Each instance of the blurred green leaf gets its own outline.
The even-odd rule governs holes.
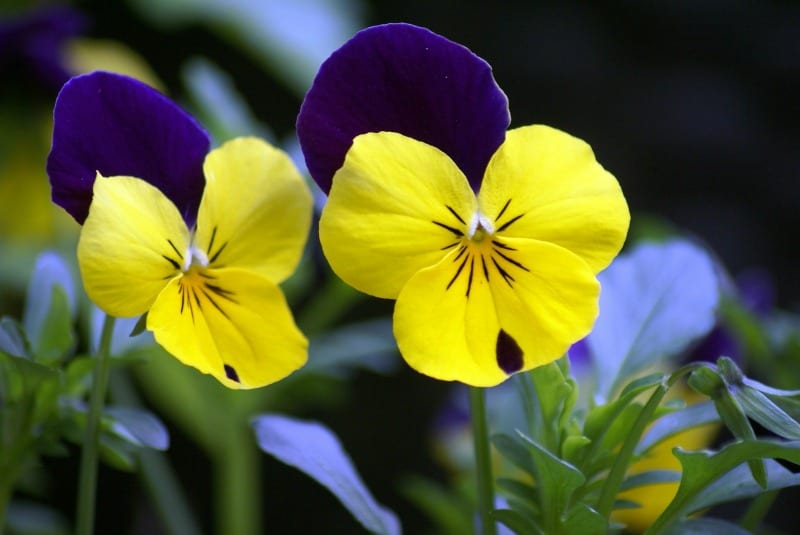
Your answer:
[[[385,374],[395,368],[399,361],[397,357],[397,347],[393,336],[391,317],[373,320],[347,325],[321,335],[311,338],[309,346],[309,358],[307,364],[300,373],[317,372],[340,376],[353,369],[363,368],[378,373]]]
[[[302,471],[332,492],[356,519],[370,532],[391,535],[400,533],[400,523],[394,513],[376,502],[357,473],[349,457],[334,434],[319,423],[302,421],[279,415],[269,414],[257,416],[252,422],[259,447],[282,462]]]
[[[515,534],[522,535],[542,535],[542,531],[538,529],[532,521],[517,511],[510,509],[500,509],[492,511],[492,517],[512,530]]]
[[[460,535],[472,532],[473,528],[473,511],[467,502],[453,489],[444,487],[437,482],[417,476],[408,476],[401,481],[400,488],[403,495],[412,502],[429,517],[436,533],[442,535]]]
[[[26,339],[22,328],[17,321],[9,317],[5,316],[0,319],[0,351],[15,357],[27,357],[28,355]]]
[[[58,512],[48,507],[27,501],[15,500],[9,504],[6,518],[5,535],[68,535],[70,531],[66,519]]]
[[[137,465],[131,444],[124,440],[108,433],[101,433],[99,447],[100,458],[108,465],[118,470],[128,472],[134,472]]]
[[[28,287],[23,321],[23,325],[34,354],[46,362],[55,362],[64,357],[66,353],[75,344],[72,324],[76,308],[76,299],[73,278],[65,261],[55,252],[45,252],[38,256]]]
[[[169,445],[169,434],[163,423],[154,415],[144,410],[124,407],[106,407],[103,418],[109,421],[110,431],[132,444],[159,450],[166,450]]]
[[[665,532],[665,535],[751,535],[750,532],[733,523],[714,518],[692,518],[673,525],[670,529]]]
[[[496,434],[491,437],[491,442],[504,457],[508,460],[531,476],[535,476],[535,469],[532,456],[530,451],[522,442],[518,437],[502,434]]]
[[[593,535],[601,535],[606,533],[608,528],[608,521],[604,517],[584,503],[578,502],[569,511],[563,521],[561,529],[563,533],[570,534]]]
[[[672,241],[667,243],[640,245],[630,253],[619,257],[598,277],[603,288],[600,299],[600,314],[592,332],[587,339],[594,361],[598,379],[597,394],[600,398],[608,398],[611,393],[636,374],[685,349],[689,343],[707,333],[715,324],[715,311],[719,298],[718,283],[712,260],[705,251],[686,241]]]
[[[169,2],[158,0],[134,0],[133,4],[145,18],[160,24],[189,24],[204,23],[217,30],[232,43],[241,46],[269,67],[293,89],[298,97],[302,97],[310,86],[319,66],[329,54],[353,35],[362,25],[360,21],[361,3],[357,0],[294,0],[290,2],[257,2],[249,0],[173,0]]]
[[[800,440],[800,424],[762,393],[752,388],[745,386],[731,388],[733,396],[738,400],[747,416],[778,436],[789,439]]]
[[[634,488],[653,484],[677,482],[681,480],[681,473],[673,470],[649,470],[647,471],[638,473],[627,477],[620,486],[620,492]]]

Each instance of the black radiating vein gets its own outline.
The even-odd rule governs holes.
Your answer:
[[[168,244],[170,245],[173,250],[177,255],[182,262],[184,260],[183,256],[172,241],[171,239],[167,239]]]
[[[211,255],[211,251],[215,240],[217,230],[217,226],[214,226],[207,250],[207,254]]]
[[[450,281],[446,287],[448,291],[458,277],[463,269],[467,261],[470,257],[471,256],[465,256],[463,260],[457,270],[455,274]]]
[[[188,294],[186,297],[187,304],[188,303],[193,324],[195,320],[194,316],[193,307],[193,306],[191,298]],[[187,288],[187,293],[192,292],[193,294],[191,287]]]
[[[516,280],[498,264],[496,260],[492,256],[492,261],[495,266],[500,274],[508,285],[513,288],[511,282]]]
[[[509,198],[495,218],[495,221],[498,221],[500,218],[505,212],[509,205],[511,201],[511,199]]]
[[[501,232],[506,229],[512,224],[518,220],[525,215],[524,213],[516,216],[504,224],[495,231],[497,232]]]
[[[459,242],[458,241],[454,242],[439,249],[442,250],[446,250],[451,248],[459,244]]]
[[[200,290],[203,294],[211,303],[226,319],[230,320],[230,318],[227,313],[223,310],[217,302],[212,298],[210,294],[206,292],[203,288],[200,288]]]
[[[461,223],[465,225],[467,224],[465,222],[454,209],[448,205],[445,205],[446,207],[455,218]]]
[[[482,253],[481,255],[481,259],[483,271],[485,278],[488,283],[489,280],[489,273],[485,259],[485,258]]]
[[[238,301],[233,298],[234,292],[222,288],[211,284],[206,283],[205,287],[220,297],[229,301],[235,304],[238,304]]]
[[[492,244],[500,248],[511,251],[516,251],[517,249],[515,248],[502,243],[496,240],[492,240]]]
[[[165,255],[161,255],[164,259],[168,261],[175,269],[179,269],[181,268],[180,264],[173,259]]]
[[[449,231],[458,237],[462,237],[463,233],[457,229],[437,221],[432,221],[432,223],[436,225]]]
[[[183,314],[185,305],[186,298],[183,284],[179,283],[179,285],[178,292],[181,298],[181,302],[180,313]]]
[[[218,258],[221,253],[225,248],[226,247],[228,242],[224,242],[217,251],[209,260],[209,264],[213,263]]]
[[[474,263],[474,256],[471,256],[470,267],[468,278],[468,283],[465,295],[467,297],[469,297],[471,289],[472,281],[473,281]]]
[[[518,267],[528,272],[530,271],[529,269],[517,261],[514,260],[510,258],[501,252],[497,250],[493,251],[505,260]]]
[[[454,259],[453,258],[453,262],[457,262],[462,255],[466,252],[467,248],[465,245],[462,245],[458,253]]]

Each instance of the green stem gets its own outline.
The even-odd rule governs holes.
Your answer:
[[[216,450],[213,461],[215,465],[217,534],[233,533],[262,533],[262,512],[264,506],[260,474],[260,455],[248,425],[243,423],[237,418],[232,418],[226,432],[221,448]]]
[[[739,522],[740,526],[749,532],[755,533],[779,494],[779,490],[775,490],[766,492],[755,497]]]
[[[480,534],[485,535],[496,535],[496,525],[491,513],[494,508],[493,480],[490,455],[488,429],[486,415],[484,389],[477,387],[469,387],[469,396],[476,467],[477,493],[478,510],[481,527]]]
[[[76,516],[76,535],[91,535],[94,525],[100,429],[100,423],[108,379],[110,359],[110,349],[115,318],[105,315],[99,346],[97,350],[93,376],[93,383],[86,423],[86,432],[81,459]]]

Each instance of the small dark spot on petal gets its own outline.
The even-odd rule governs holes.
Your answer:
[[[224,364],[224,368],[227,378],[236,382],[240,382],[238,375],[235,369],[231,366],[227,364]]]
[[[507,374],[512,374],[523,368],[523,351],[515,340],[507,333],[502,328],[499,332],[496,345],[496,358],[498,366]]]

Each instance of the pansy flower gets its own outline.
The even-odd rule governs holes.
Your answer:
[[[212,376],[231,388],[251,388],[276,382],[304,364],[308,344],[296,326],[278,284],[291,274],[300,258],[310,224],[311,202],[309,190],[286,154],[256,138],[236,138],[209,152],[209,136],[191,117],[158,92],[134,79],[101,71],[71,79],[60,92],[55,108],[53,142],[47,165],[54,200],[82,224],[77,259],[88,296],[109,315],[123,317],[146,315],[146,325],[160,345],[182,362]]]
[[[395,300],[394,332],[401,354],[413,368],[436,379],[460,381],[475,386],[495,386],[512,374],[553,361],[590,330],[597,315],[599,285],[595,276],[618,254],[627,233],[629,213],[617,180],[597,162],[587,143],[553,128],[536,124],[506,131],[510,120],[506,98],[494,80],[489,65],[466,48],[423,28],[405,24],[389,24],[364,29],[331,55],[321,67],[301,109],[296,127],[310,173],[329,197],[320,220],[320,237],[325,254],[334,271],[346,282],[367,294]]]

